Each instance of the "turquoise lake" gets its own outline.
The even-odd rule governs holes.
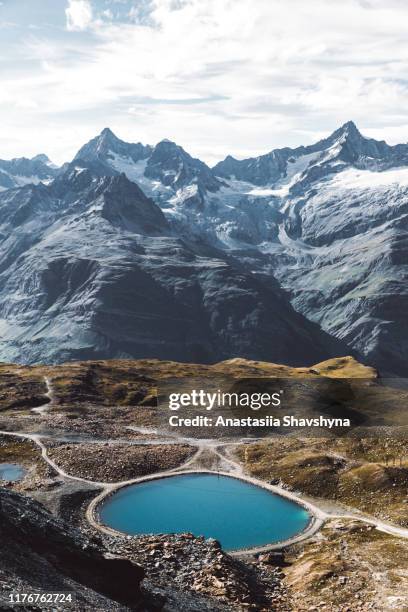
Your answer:
[[[219,540],[224,550],[232,550],[260,546],[278,542],[292,537],[305,529],[311,518],[309,514],[304,508],[293,502],[257,486],[235,478],[210,474],[187,474],[149,481],[124,488],[115,493],[101,505],[99,515],[102,523],[117,530],[130,535],[190,532],[197,536],[213,537]]]
[[[11,481],[17,481],[22,479],[24,475],[25,471],[22,467],[16,464],[4,463],[0,463],[0,480]]]

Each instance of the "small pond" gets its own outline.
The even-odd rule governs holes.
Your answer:
[[[99,516],[103,524],[122,532],[131,535],[190,532],[197,536],[213,537],[219,540],[224,550],[234,550],[261,546],[286,540],[303,531],[311,520],[310,514],[302,507],[294,502],[255,485],[232,477],[209,474],[185,474],[145,482],[122,488],[106,499],[99,508]]]
[[[25,469],[21,466],[17,464],[7,463],[0,463],[0,480],[7,481],[18,481],[23,478],[25,473]]]

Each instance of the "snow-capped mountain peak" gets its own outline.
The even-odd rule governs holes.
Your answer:
[[[353,121],[348,121],[330,135],[312,145],[289,148],[275,149],[268,153],[257,157],[240,160],[228,156],[213,168],[213,172],[218,176],[224,178],[232,178],[242,181],[249,182],[260,187],[280,189],[284,185],[290,184],[289,188],[295,192],[303,189],[317,180],[348,167],[379,171],[394,167],[408,165],[408,145],[399,145],[391,146],[384,142],[363,136]],[[301,170],[294,179],[293,167]]]
[[[167,139],[160,141],[156,146],[128,143],[119,139],[109,128],[105,128],[99,135],[90,141],[79,150],[73,161],[97,161],[103,164],[109,171],[122,172],[131,180],[138,183],[149,195],[168,192],[169,197],[174,196],[177,191],[193,183],[197,184],[201,192],[216,192],[222,184],[214,175],[209,167],[201,161],[190,156],[182,147]]]
[[[130,159],[134,163],[140,160],[147,158],[150,153],[152,148],[139,143],[129,143],[120,139],[108,128],[104,128],[101,133],[87,143],[79,150],[74,159],[75,160],[93,161],[97,160],[109,166],[112,159],[117,155],[125,159]]]
[[[221,183],[213,174],[210,168],[203,162],[189,155],[182,147],[167,139],[159,142],[154,148],[151,155],[148,160],[145,171],[145,176],[151,179],[158,180],[164,185],[172,188],[176,191],[193,183],[197,184],[200,190],[204,191],[215,192],[220,188]]]
[[[0,160],[0,191],[7,189],[23,186],[29,184],[37,184],[41,182],[49,182],[56,176],[58,167],[53,164],[46,155],[40,154],[30,159],[23,157],[10,160]]]
[[[47,166],[54,169],[58,169],[60,167],[54,163],[50,159],[46,154],[39,154],[30,159],[33,162],[39,162],[46,165]]]
[[[342,137],[349,137],[353,139],[362,139],[363,137],[356,125],[353,121],[348,121],[334,131],[326,140],[333,141],[338,139]]]

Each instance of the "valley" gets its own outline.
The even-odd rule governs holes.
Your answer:
[[[408,0],[290,0],[0,0],[0,378],[0,612],[408,612],[408,75]]]
[[[165,601],[168,610],[237,610],[309,610],[314,606],[325,611],[345,610],[352,596],[354,610],[385,610],[404,609],[408,589],[404,566],[408,547],[407,480],[408,449],[405,436],[391,435],[390,425],[376,430],[377,437],[324,435],[324,439],[291,434],[256,439],[222,436],[209,440],[196,432],[190,437],[163,429],[156,394],[162,380],[200,377],[209,380],[219,373],[238,381],[250,376],[306,381],[327,376],[333,381],[372,381],[371,398],[378,387],[376,372],[348,357],[301,368],[235,359],[209,366],[152,360],[77,362],[53,366],[1,365],[2,389],[0,408],[0,461],[22,466],[26,472],[21,480],[5,483],[0,495],[0,513],[7,493],[42,503],[55,521],[68,521],[71,529],[78,529],[100,553],[117,555],[141,566],[145,576],[141,581],[140,609],[161,609]],[[214,542],[188,534],[126,537],[101,524],[98,513],[100,503],[125,485],[176,475],[198,473],[232,476],[265,488],[306,507],[314,518],[307,529],[289,541],[228,555]],[[17,585],[32,580],[30,565],[11,574],[0,564],[0,583]],[[404,392],[379,385],[379,402],[403,404]],[[86,593],[78,585],[74,587],[86,610]],[[119,604],[107,588],[94,597],[113,597],[112,606]],[[29,388],[37,401],[22,399]],[[85,577],[79,574],[75,579],[83,586]],[[129,587],[124,576],[125,597]],[[119,609],[128,609],[122,601]]]
[[[353,122],[349,122],[312,145],[277,149],[242,161],[229,156],[211,168],[168,139],[153,146],[121,140],[108,127],[80,148],[74,159],[58,168],[44,155],[0,162],[0,473],[0,532],[5,544],[0,551],[0,600],[7,603],[7,591],[40,587],[74,592],[80,609],[196,611],[269,610],[301,612],[391,611],[408,609],[408,537],[407,355],[406,296],[408,145],[389,145],[363,136]],[[217,512],[219,482],[242,496],[230,516],[243,503],[252,516],[251,495],[277,503],[300,520],[286,536],[244,533],[245,548],[223,550],[218,540],[191,533],[122,533],[100,519],[107,505],[151,486],[158,496],[165,479],[175,505],[169,514],[176,517],[187,481],[193,488],[186,495],[200,525]],[[164,399],[170,390],[190,390],[195,389],[283,393],[284,412],[262,429],[241,405],[211,415],[226,426],[210,428],[204,418],[193,424],[191,411],[179,416],[183,421],[170,427]],[[99,567],[97,578],[89,572],[90,563]],[[152,521],[155,515],[146,504],[145,517]],[[199,486],[208,477],[208,496]],[[117,577],[118,589],[107,576]]]

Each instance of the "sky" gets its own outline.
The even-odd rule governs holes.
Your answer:
[[[154,144],[166,137],[178,143],[190,153],[212,165],[229,154],[241,158],[259,155],[277,147],[312,143],[352,119],[364,135],[395,143],[408,141],[408,4],[407,0],[183,0],[1,0],[0,5],[0,159],[45,153],[58,164],[71,159],[81,146],[108,125],[122,140]]]

